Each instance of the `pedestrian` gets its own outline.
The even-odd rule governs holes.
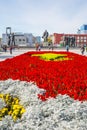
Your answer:
[[[48,47],[50,50],[50,44],[49,42]]]
[[[66,37],[65,42],[66,50],[68,53],[69,49],[69,37]]]
[[[83,46],[82,44],[81,51],[82,56],[83,55],[85,50],[84,44]]]
[[[10,46],[10,54],[12,54],[12,46]]]
[[[39,44],[38,48],[39,52],[41,50],[41,46]]]
[[[68,53],[69,49],[69,45],[66,45],[66,50]]]
[[[36,51],[38,51],[39,44],[37,42],[36,45]]]
[[[7,46],[5,45],[4,47],[4,51],[7,52]]]

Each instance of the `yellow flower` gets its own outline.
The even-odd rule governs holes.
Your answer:
[[[17,109],[18,105],[12,105],[12,109],[14,110]]]
[[[19,100],[17,100],[16,99],[15,104],[19,104]]]
[[[19,104],[19,99],[15,97],[13,101],[14,101],[15,104]]]
[[[23,107],[22,110],[19,112],[22,114],[26,111]]]
[[[15,116],[13,116],[13,120],[16,121],[17,119],[17,117]]]
[[[37,56],[46,61],[50,61],[50,60],[54,61],[58,61],[69,60],[67,58],[67,54],[61,54],[49,53],[46,53],[42,54],[34,54],[31,56]]]
[[[10,111],[9,110],[8,115],[11,115],[12,113],[12,111]]]
[[[3,108],[2,111],[2,113],[4,113],[8,111],[8,109],[7,108]]]
[[[4,94],[0,94],[0,98],[3,98],[4,96]]]
[[[19,114],[19,110],[14,110],[13,113],[13,115],[18,115]]]
[[[0,120],[2,120],[2,116],[3,117],[8,114],[9,116],[10,114],[15,122],[17,120],[17,118],[21,118],[22,114],[26,111],[25,110],[22,105],[19,104],[19,99],[15,97],[16,98],[11,97],[10,94],[0,94],[0,98],[1,98],[5,101],[6,105],[6,107],[5,107],[0,110]]]
[[[9,99],[10,98],[10,94],[6,94],[6,99]]]

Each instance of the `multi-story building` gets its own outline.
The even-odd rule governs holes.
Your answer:
[[[27,46],[26,37],[25,38],[24,34],[15,34],[15,45],[20,46]]]
[[[20,33],[16,33],[14,34],[15,38],[15,45],[20,46],[26,46],[26,36],[25,38],[24,34]],[[9,41],[7,34],[2,34],[2,47],[4,45],[8,45],[8,39]],[[10,35],[10,41],[12,37]],[[11,45],[11,40],[10,43]]]
[[[14,33],[15,39],[15,45],[20,46],[34,46],[35,43],[40,43],[41,41],[41,37],[39,36],[36,37],[31,34],[33,33],[26,33],[22,34],[24,33],[20,33],[16,32],[18,33]],[[8,45],[8,39],[9,41],[7,34],[2,34],[2,47],[4,45]],[[10,40],[12,38],[10,35]]]
[[[54,40],[54,44],[56,45],[62,43],[64,44],[64,39],[65,37],[74,38],[75,40],[75,46],[79,46],[83,44],[87,46],[87,34],[61,34],[55,33],[53,34]]]
[[[6,34],[2,34],[2,38],[1,43],[3,45],[7,45],[8,38]]]
[[[26,37],[26,42],[27,46],[33,46],[34,42],[33,38],[34,40],[34,35],[33,37],[32,33],[24,33],[25,39]]]
[[[83,44],[87,46],[87,25],[85,24],[84,24],[80,27],[81,28],[77,30],[79,31],[75,34],[67,34],[61,33],[63,34],[58,33],[54,33],[53,36],[53,42],[55,45],[59,45],[60,43],[64,44],[65,37],[68,37],[70,40],[71,43],[73,39],[74,40],[75,46],[79,46]]]

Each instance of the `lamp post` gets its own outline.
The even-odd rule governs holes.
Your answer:
[[[11,27],[6,27],[6,32],[8,44],[9,46],[11,43]]]
[[[7,36],[10,35],[11,35],[11,27],[6,27],[6,32]]]

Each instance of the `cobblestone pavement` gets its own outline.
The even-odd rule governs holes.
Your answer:
[[[17,48],[13,50],[11,55],[9,49],[6,51],[8,52],[0,51],[0,61],[3,61],[8,58],[11,58],[18,55],[31,51],[36,51],[35,48],[31,49],[32,48],[26,48],[20,49],[22,48],[18,49]],[[81,52],[80,48],[70,48],[69,52],[73,52],[79,54],[81,54]],[[64,48],[56,48],[52,51],[66,51],[66,49]],[[47,49],[42,48],[41,51],[49,51],[47,50],[51,51],[53,50],[49,49],[51,50]],[[85,50],[84,55],[87,56],[87,52]]]

